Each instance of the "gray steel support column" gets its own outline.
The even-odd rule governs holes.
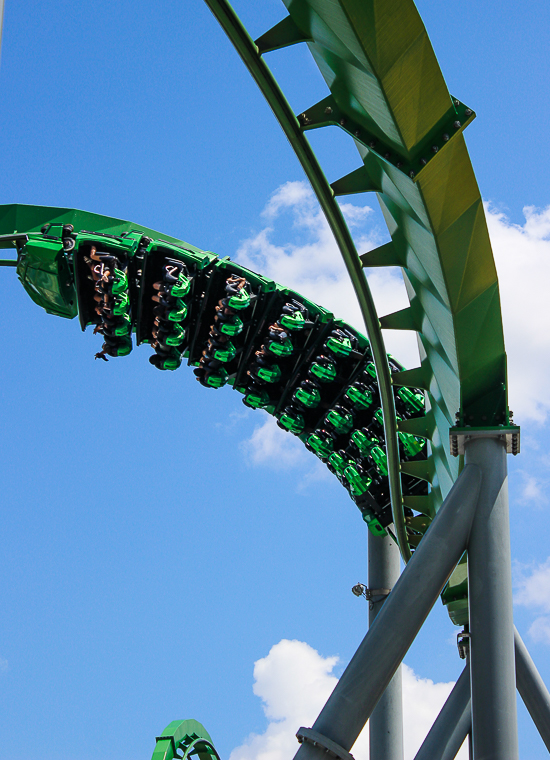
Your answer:
[[[313,726],[314,732],[331,740],[344,752],[351,748],[397,669],[467,545],[473,518],[476,510],[481,480],[481,471],[477,466],[471,465],[464,468],[407,566],[401,575]],[[304,740],[297,754],[301,760],[326,758],[325,751],[316,738],[315,743]]]
[[[467,664],[444,705],[415,757],[415,760],[454,760],[459,750],[471,729],[470,672],[469,664]]]
[[[472,724],[474,760],[518,760],[518,747],[511,572],[506,450],[504,441],[494,437],[475,437],[465,442],[465,462],[481,468],[483,475],[478,507],[473,521],[468,549],[471,689],[472,701]]]
[[[369,752],[371,760],[403,760],[403,718],[402,695],[402,675],[399,667],[380,699],[369,720]],[[374,536],[369,530],[368,537],[368,589],[393,589],[400,575],[400,554],[398,546],[389,536],[381,537]],[[371,626],[386,600],[385,596],[377,596],[369,604],[369,626]]]
[[[518,691],[549,752],[550,752],[550,695],[519,633],[515,629],[515,647],[516,681]]]

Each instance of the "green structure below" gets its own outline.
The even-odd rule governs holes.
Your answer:
[[[156,739],[156,744],[151,760],[172,760],[177,757],[183,760],[192,757],[197,757],[201,760],[209,760],[213,758],[219,760],[219,756],[215,749],[210,736],[202,724],[194,719],[172,721]]]

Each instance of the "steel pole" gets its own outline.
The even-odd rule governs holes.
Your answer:
[[[403,718],[402,695],[402,678],[401,667],[399,667],[380,699],[369,720],[369,752],[371,760],[403,760]],[[400,576],[400,554],[398,546],[389,536],[381,537],[375,536],[369,530],[368,539],[368,584],[370,590],[385,589],[392,589]],[[369,604],[369,628],[373,623],[386,599],[385,595],[375,595]]]
[[[472,526],[468,548],[469,605],[471,638],[470,646],[473,750],[475,760],[518,760],[518,748],[511,571],[506,451],[504,440],[494,437],[473,437],[465,442],[465,460],[467,464],[476,464],[482,471],[483,475],[478,505]]]
[[[304,740],[297,754],[301,760],[326,758],[323,742],[327,738],[330,742],[330,751],[338,753],[337,757],[346,757],[397,669],[467,545],[480,489],[481,470],[473,464],[464,468],[421,542],[346,669],[313,726],[313,734]]]
[[[467,664],[446,701],[427,736],[417,753],[414,760],[454,760],[459,750],[471,729],[470,676],[469,664]]]
[[[515,633],[515,656],[517,689],[535,724],[543,741],[550,753],[550,695],[520,635],[516,628]]]

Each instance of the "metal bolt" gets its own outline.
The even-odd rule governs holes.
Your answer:
[[[329,115],[332,114],[333,110],[332,107],[328,106],[325,109],[325,114]]]
[[[460,128],[461,126],[461,122],[458,120],[457,120],[453,123],[453,127],[456,129]]]
[[[468,109],[465,110],[465,116],[468,117],[472,115],[472,110],[468,108]]]
[[[435,146],[432,146],[432,151],[434,154],[438,152],[439,151],[439,147],[437,145],[433,145]]]
[[[427,159],[423,158],[422,159],[421,157],[420,162],[422,165],[426,165],[427,163]]]
[[[402,167],[402,163],[401,162],[397,162],[396,164],[396,168],[400,169]]]
[[[389,153],[385,153],[384,156],[385,159],[389,160],[391,156],[391,154]]]
[[[356,131],[355,129],[354,135],[357,137],[361,136],[360,135],[360,131],[358,128]]]
[[[442,137],[443,141],[446,142],[450,139],[448,134],[446,133],[444,133]]]
[[[374,148],[375,148],[376,144],[376,140],[375,142],[374,140],[369,142],[369,147]]]
[[[457,99],[455,99],[454,102],[455,106],[459,107],[458,106],[460,105],[460,101]]]
[[[345,126],[346,122],[346,120],[342,118],[339,123],[340,123],[341,126]]]
[[[415,173],[414,171],[410,171],[409,174],[409,176],[411,179],[415,177]]]

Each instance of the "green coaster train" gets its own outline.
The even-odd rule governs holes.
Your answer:
[[[17,249],[16,273],[32,299],[51,314],[71,319],[78,315],[82,331],[91,326],[104,342],[95,359],[128,356],[134,345],[149,344],[154,350],[148,361],[160,371],[177,370],[185,360],[203,386],[216,389],[228,384],[243,395],[243,404],[254,409],[262,408],[277,418],[279,427],[299,437],[327,466],[347,490],[373,534],[384,535],[392,521],[384,429],[376,371],[369,341],[359,332],[310,300],[229,260],[130,223],[72,210],[17,206],[3,207],[1,245]],[[420,390],[395,388],[395,405],[400,421],[424,415],[424,397]],[[399,433],[402,462],[426,461],[425,439],[406,433]],[[408,543],[414,551],[433,516],[406,509]],[[407,496],[426,495],[427,483],[421,479],[404,473],[403,487]],[[391,356],[387,357],[393,372],[403,372],[403,367]]]

